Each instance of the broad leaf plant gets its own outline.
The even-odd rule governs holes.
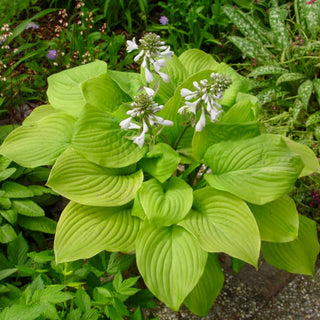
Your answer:
[[[298,178],[319,170],[318,160],[310,149],[279,135],[267,134],[257,119],[257,98],[247,93],[250,88],[249,82],[225,63],[218,63],[209,55],[197,49],[188,50],[178,57],[155,34],[149,33],[138,42],[128,41],[128,51],[141,66],[141,73],[108,70],[106,62],[98,61],[57,73],[48,78],[48,104],[36,108],[19,128],[15,129],[2,144],[0,153],[24,167],[53,166],[46,185],[70,201],[63,211],[57,225],[54,248],[57,263],[89,258],[104,250],[136,255],[137,266],[146,285],[157,298],[176,311],[183,303],[195,314],[205,316],[222,288],[224,277],[217,254],[221,252],[256,267],[261,251],[267,263],[290,272],[312,275],[319,248],[315,222],[298,214],[293,200],[288,196]]]

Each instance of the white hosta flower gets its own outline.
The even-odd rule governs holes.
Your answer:
[[[229,77],[215,73],[210,74],[210,81],[204,79],[199,82],[195,81],[193,83],[195,90],[193,91],[186,88],[182,88],[180,92],[181,96],[185,99],[185,105],[178,109],[178,113],[191,113],[193,118],[201,108],[201,115],[199,121],[197,122],[195,130],[200,132],[206,124],[206,120],[205,115],[207,114],[212,122],[216,121],[219,117],[222,111],[222,106],[218,103],[223,97],[223,93],[228,87],[231,83],[231,79]]]
[[[130,52],[138,49],[138,46],[135,41],[135,38],[133,38],[132,41],[128,40],[127,41],[127,51]]]
[[[130,52],[136,50],[140,50],[138,54],[135,56],[134,61],[137,62],[142,59],[142,63],[141,65],[144,69],[147,83],[153,82],[152,68],[155,73],[157,73],[164,81],[169,82],[169,76],[161,71],[160,73],[160,68],[166,66],[165,58],[170,60],[173,54],[169,46],[165,46],[165,42],[160,41],[160,37],[154,33],[147,33],[143,38],[139,40],[139,45],[136,44],[134,37],[132,41],[128,40],[127,43],[127,51]]]
[[[134,136],[133,142],[135,143],[141,148],[143,147],[145,139],[145,135],[148,131],[148,126],[144,120],[143,121],[143,125],[142,127],[143,129],[140,135],[135,137]]]
[[[202,110],[200,118],[196,125],[195,131],[196,130],[197,132],[201,132],[204,127],[205,127],[206,121],[204,108],[202,108]]]
[[[126,112],[130,117],[120,122],[120,127],[125,130],[134,129],[139,129],[139,135],[133,138],[133,142],[137,144],[141,148],[143,147],[145,140],[147,131],[153,137],[152,127],[163,126],[169,126],[173,125],[173,122],[169,120],[165,120],[161,117],[154,115],[158,112],[163,108],[163,105],[159,105],[153,100],[155,96],[155,91],[148,87],[144,87],[144,92],[135,97],[133,102],[131,104],[132,109]],[[136,121],[137,123],[132,122]]]

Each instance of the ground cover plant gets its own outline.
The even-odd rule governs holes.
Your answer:
[[[320,21],[320,1],[295,1],[290,3],[273,1],[269,4],[261,1],[258,5],[245,8],[226,6],[223,10],[238,29],[233,35],[229,35],[228,39],[239,48],[246,59],[241,68],[246,70],[249,78],[253,79],[251,93],[257,96],[261,105],[259,118],[265,123],[267,132],[283,134],[312,148],[317,156],[320,156],[319,132],[320,128],[319,119],[320,93],[319,89],[320,47],[319,37],[320,33],[319,25]],[[319,202],[316,198],[320,188],[319,173],[311,177],[307,177],[299,180],[293,195],[298,205],[299,212],[314,219],[319,221]],[[255,19],[258,15],[260,19]]]
[[[153,308],[156,304],[151,300],[153,296],[146,290],[138,289],[136,285],[139,277],[129,277],[123,279],[122,274],[130,265],[133,259],[129,256],[122,256],[117,253],[112,254],[103,252],[85,261],[80,260],[59,265],[54,262],[54,254],[52,250],[30,251],[27,241],[20,235],[8,245],[7,255],[1,254],[1,265],[14,265],[15,272],[18,272],[19,282],[10,282],[8,277],[13,275],[2,271],[0,272],[2,282],[1,286],[0,301],[1,310],[0,315],[1,319],[14,319],[18,318],[22,320],[45,319],[64,319],[68,320],[89,319],[93,320],[104,319],[119,320],[125,316],[131,319],[143,319],[142,307]]]
[[[134,39],[127,41],[127,49],[141,65],[141,73],[124,72],[109,70],[106,63],[100,60],[57,73],[48,78],[48,104],[36,108],[24,122],[7,137],[0,149],[0,153],[24,167],[52,166],[47,185],[56,192],[71,200],[63,211],[58,223],[54,245],[56,262],[60,263],[93,257],[103,250],[111,252],[135,253],[138,269],[145,283],[151,292],[173,310],[178,310],[182,302],[193,312],[202,316],[206,315],[223,285],[224,277],[217,256],[217,252],[225,252],[236,261],[240,260],[256,267],[261,252],[268,263],[290,272],[312,275],[319,248],[315,222],[298,214],[294,202],[288,195],[292,190],[297,179],[319,170],[319,163],[313,152],[306,146],[279,135],[265,133],[258,120],[258,102],[256,97],[248,93],[251,83],[225,63],[218,63],[209,55],[197,49],[189,50],[177,57],[156,34],[148,33],[138,41]]]
[[[225,12],[243,36],[235,35],[229,36],[229,40],[233,43],[242,51],[243,55],[251,60],[248,77],[254,78],[252,93],[256,94],[265,113],[266,121],[273,121],[269,129],[276,128],[294,139],[302,140],[307,136],[311,137],[309,145],[315,144],[316,153],[319,139],[319,105],[320,93],[319,89],[320,47],[319,37],[320,33],[320,1],[296,1],[279,6],[277,1],[272,1],[272,6],[268,10],[268,21],[266,25],[252,18],[253,13],[229,6],[224,7]],[[275,113],[279,115],[277,119],[273,117]],[[276,124],[278,119],[278,128]]]

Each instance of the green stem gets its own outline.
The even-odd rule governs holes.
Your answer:
[[[297,60],[310,59],[319,59],[319,57],[317,56],[302,56],[304,57],[299,57],[283,62],[278,63],[281,64],[287,64],[292,62],[296,62]]]
[[[186,131],[186,129],[190,126],[188,125],[184,125],[183,129],[180,134],[178,138],[173,146],[173,150],[174,149],[176,150],[183,136]]]

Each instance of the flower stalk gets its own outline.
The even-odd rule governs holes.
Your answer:
[[[155,94],[156,94],[154,90],[145,86],[143,90],[145,91],[134,97],[134,101],[130,104],[131,110],[127,111],[128,118],[120,122],[120,127],[125,130],[131,130],[129,129],[139,130],[138,135],[133,138],[133,142],[137,144],[141,149],[145,142],[146,138],[146,134],[149,133],[150,139],[150,147],[155,143],[155,139],[158,134],[154,132],[154,128],[161,126],[169,126],[173,125],[173,122],[169,120],[165,120],[161,117],[157,116],[156,113],[163,109],[163,105],[158,105],[154,100]]]
[[[211,122],[218,120],[223,109],[219,102],[223,98],[223,94],[225,90],[229,87],[231,83],[231,79],[227,76],[216,73],[212,73],[210,76],[210,82],[206,79],[201,80],[200,82],[194,81],[193,85],[195,89],[194,91],[184,88],[182,88],[180,92],[185,101],[185,105],[181,107],[178,111],[178,113],[183,114],[191,114],[191,121],[195,126],[195,130],[199,132],[205,127],[206,123],[206,115],[208,115]],[[195,116],[201,112],[201,114],[199,119],[196,124],[195,123]]]
[[[169,82],[170,80],[168,75],[160,71],[161,68],[166,66],[166,59],[170,60],[173,54],[169,46],[165,46],[165,42],[161,41],[159,36],[153,33],[147,33],[143,38],[139,40],[139,46],[136,42],[134,37],[132,41],[130,40],[127,41],[127,51],[129,52],[139,50],[139,53],[135,56],[134,61],[137,62],[141,62],[141,65],[144,70],[147,84],[151,83],[154,79],[152,72],[156,73],[161,77],[164,82]]]

